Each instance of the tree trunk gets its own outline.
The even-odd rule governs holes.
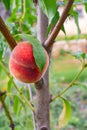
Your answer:
[[[37,104],[35,112],[35,120],[36,130],[50,130],[50,125],[49,110],[49,103],[50,99],[49,86],[49,69],[48,69],[43,78],[35,84],[36,90]],[[37,19],[38,17],[37,22],[37,28],[38,32],[37,36],[40,42],[43,43],[46,39],[46,33],[48,24],[48,20],[46,16],[44,15],[38,5],[37,6]]]

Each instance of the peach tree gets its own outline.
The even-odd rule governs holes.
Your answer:
[[[10,127],[12,130],[16,130],[16,126],[14,120],[14,118],[10,112],[10,110],[7,105],[6,99],[8,96],[12,96],[11,98],[13,104],[9,105],[13,105],[15,113],[19,112],[20,114],[22,110],[21,108],[26,106],[32,111],[33,118],[34,130],[51,130],[50,121],[50,104],[58,98],[60,98],[63,102],[63,109],[61,114],[60,115],[59,120],[59,124],[58,129],[60,129],[66,125],[70,119],[71,117],[72,111],[71,106],[69,102],[63,95],[69,89],[73,86],[77,84],[76,81],[87,65],[86,62],[87,55],[86,54],[81,52],[73,55],[81,61],[82,65],[82,67],[75,77],[67,87],[59,93],[55,95],[50,94],[49,77],[49,73],[51,58],[51,54],[54,42],[59,33],[60,29],[61,30],[66,34],[66,32],[64,28],[64,23],[67,18],[71,16],[74,17],[76,25],[78,30],[78,34],[80,34],[80,30],[78,20],[78,14],[75,10],[76,4],[81,4],[83,3],[85,7],[86,12],[87,10],[87,1],[79,0],[23,0],[19,0],[21,1],[13,0],[14,1],[7,0],[3,0],[3,2],[8,12],[10,9],[10,15],[6,21],[5,23],[0,15],[0,30],[2,34],[4,36],[3,40],[4,42],[4,38],[8,41],[4,43],[8,45],[12,52],[11,51],[10,57],[8,62],[6,63],[3,57],[4,49],[3,50],[4,47],[3,42],[0,45],[0,66],[5,72],[9,79],[8,82],[7,88],[0,87],[0,100],[2,104],[10,123]],[[61,15],[58,9],[60,6],[64,6],[64,9]],[[26,87],[21,87],[23,86],[22,84],[20,88],[19,86],[19,82],[25,83],[24,86]],[[36,88],[35,89],[35,95],[32,94],[32,87]],[[33,100],[34,95],[36,98],[34,102]],[[26,92],[28,96],[25,95]],[[33,83],[33,87],[32,85],[31,83]],[[13,88],[15,89],[13,92]],[[17,79],[18,81],[14,80]],[[29,86],[29,89],[25,89],[28,88]]]

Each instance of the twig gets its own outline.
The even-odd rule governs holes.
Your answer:
[[[73,86],[78,78],[85,68],[86,68],[84,62],[83,65],[81,69],[77,74],[73,80],[71,82],[68,87],[67,87],[61,92],[55,96],[51,99],[51,102],[58,98],[59,97],[60,97],[68,90]]]
[[[55,26],[51,33],[47,39],[44,44],[44,47],[48,50],[51,48],[54,42],[54,41],[60,30],[63,25],[63,24],[67,17],[70,9],[74,1],[75,0],[68,0],[68,2],[59,20]]]
[[[2,34],[3,34],[7,41],[11,49],[13,49],[17,44],[15,40],[11,34],[10,33],[10,32],[4,22],[2,18],[1,17],[0,15],[0,30]]]

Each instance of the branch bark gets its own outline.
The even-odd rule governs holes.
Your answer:
[[[52,48],[54,41],[58,34],[61,29],[61,28],[63,25],[63,24],[67,17],[70,9],[74,1],[75,0],[68,0],[68,2],[59,20],[55,26],[51,33],[47,39],[44,44],[44,48],[45,46],[46,50],[50,50]]]
[[[10,46],[11,49],[15,49],[14,48],[17,44],[15,40],[12,35],[11,35],[9,30],[6,26],[1,16],[0,17],[0,30],[2,34],[3,34],[7,41],[9,46]]]
[[[35,112],[35,116],[36,130],[50,130],[50,125],[49,110],[49,102],[50,98],[49,89],[49,70],[47,70],[47,71],[42,79],[36,83],[35,84],[36,89],[37,105]],[[46,39],[46,33],[48,24],[48,20],[46,16],[43,13],[38,5],[37,6],[37,29],[38,31],[37,36],[41,43],[43,43]]]
[[[40,9],[38,3],[36,7],[37,9],[37,13],[38,17],[37,22],[37,36],[40,42],[43,43],[44,43],[44,42],[46,39],[46,32],[48,25],[48,20],[46,16],[44,15]]]

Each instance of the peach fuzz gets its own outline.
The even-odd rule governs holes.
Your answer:
[[[25,83],[34,83],[41,79],[41,78],[44,74],[46,71],[49,64],[49,58],[47,52],[46,52],[44,48],[44,50],[46,55],[46,64],[45,64],[43,69],[41,73],[40,70],[38,66],[36,64],[33,53],[33,47],[28,41],[24,41],[20,43],[14,48],[10,57],[9,64],[10,74],[11,72],[12,76]]]

